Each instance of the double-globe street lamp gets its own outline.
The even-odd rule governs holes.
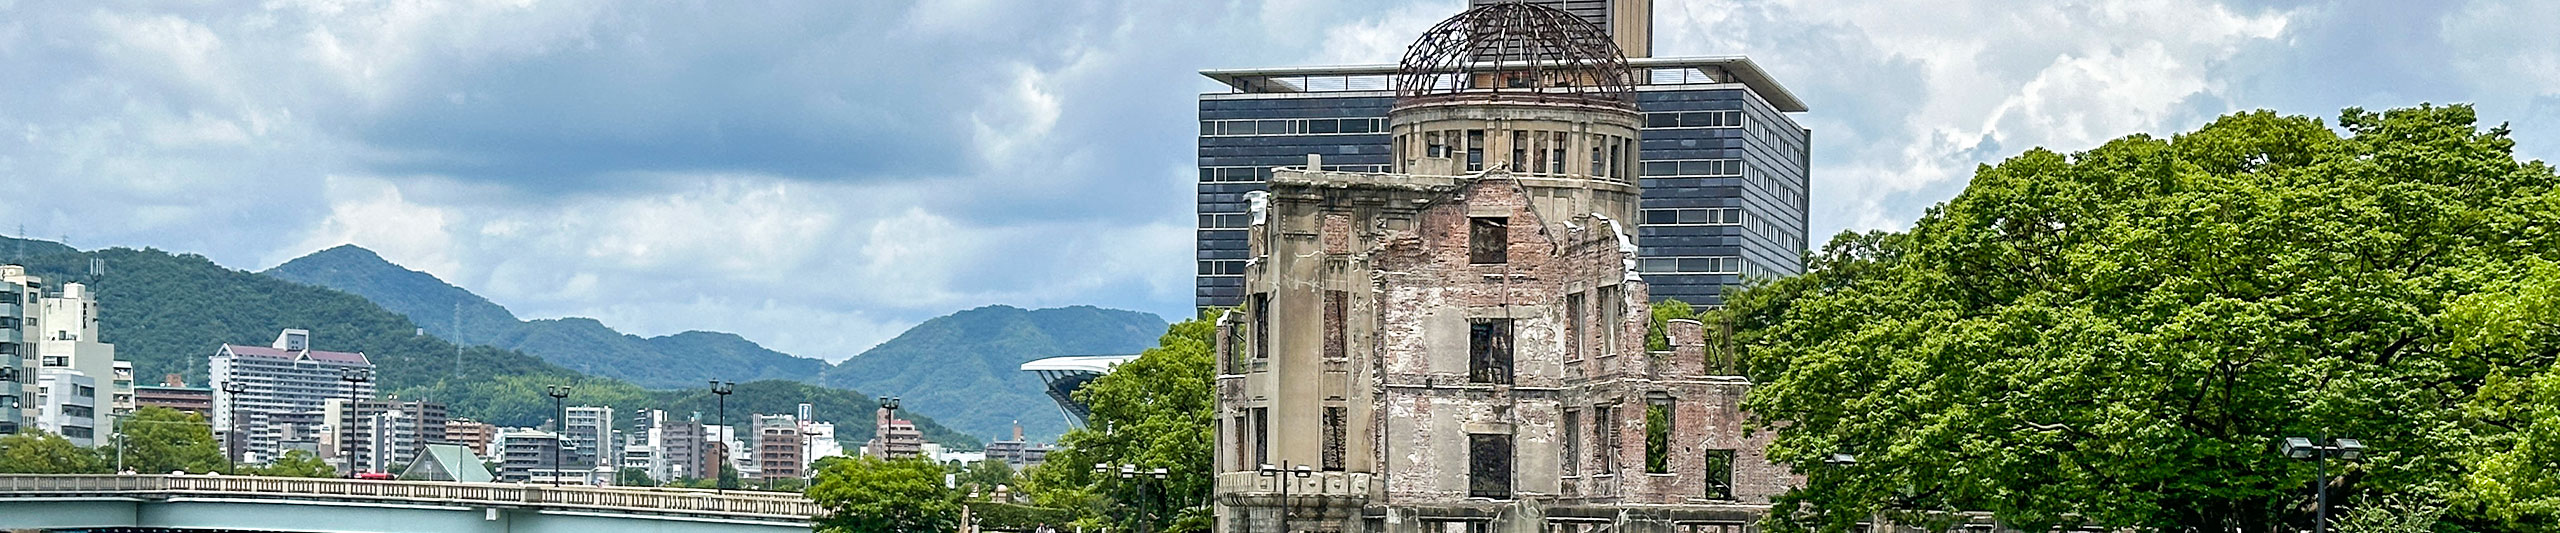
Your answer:
[[[555,487],[563,485],[561,472],[566,466],[562,451],[568,443],[569,423],[565,415],[565,398],[571,393],[572,385],[545,385],[545,394],[554,399],[559,431],[554,436],[552,475]]]
[[[2327,529],[2329,505],[2327,490],[2329,482],[2325,463],[2330,457],[2350,461],[2362,460],[2367,449],[2359,440],[2347,438],[2331,439],[2324,434],[2320,440],[2325,443],[2302,437],[2288,437],[2278,449],[2288,458],[2315,462],[2319,471],[2316,483],[2316,506],[2313,533],[2327,533]]]
[[[735,383],[716,380],[710,380],[710,390],[717,398],[720,430],[713,431],[714,449],[718,451],[717,459],[710,474],[715,480],[715,494],[723,493],[726,487],[726,477],[723,473],[729,466],[730,457],[726,439],[719,433],[728,431],[725,415],[725,398],[734,391]]]
[[[372,369],[351,367],[340,369],[341,379],[348,383],[349,401],[346,407],[346,415],[335,430],[339,433],[342,448],[348,437],[348,426],[360,410],[358,406],[359,400],[358,383],[370,381],[373,377]],[[347,469],[347,479],[354,479],[356,474],[354,455],[342,453],[344,465]]]
[[[1284,533],[1289,532],[1289,522],[1291,514],[1291,504],[1289,496],[1291,477],[1302,479],[1313,476],[1313,470],[1305,465],[1294,465],[1284,460],[1278,467],[1267,463],[1259,465],[1257,472],[1259,476],[1275,479],[1279,486],[1280,499],[1279,506],[1279,530]]]
[[[248,389],[247,383],[235,381],[226,381],[220,387],[233,407],[228,410],[229,416],[226,425],[227,429],[224,433],[224,454],[228,471],[227,475],[238,475],[237,466],[242,445],[240,437],[243,431],[239,419],[238,397]]]
[[[1092,466],[1097,476],[1106,478],[1115,474],[1123,480],[1134,480],[1139,488],[1139,501],[1141,505],[1141,532],[1145,531],[1161,514],[1163,491],[1161,486],[1169,476],[1169,470],[1165,468],[1142,469],[1138,464],[1122,464],[1098,463]],[[1153,484],[1158,485],[1154,499],[1148,498],[1149,478],[1154,479]]]

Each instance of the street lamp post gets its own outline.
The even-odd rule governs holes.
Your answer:
[[[347,411],[336,430],[339,434],[342,448],[348,437],[348,428],[344,427],[350,424],[360,410],[358,406],[359,398],[358,384],[372,379],[372,373],[370,369],[350,367],[341,369],[341,379],[349,383],[349,404],[345,407]],[[356,472],[353,454],[345,454],[342,449],[343,462],[347,469],[347,479],[354,479]]]
[[[722,474],[728,466],[730,459],[726,440],[719,433],[729,430],[726,423],[725,412],[725,397],[733,392],[735,383],[712,380],[710,390],[717,398],[720,426],[720,430],[714,432],[715,449],[719,451],[718,460],[711,473],[715,482],[715,495],[725,490],[726,480]]]
[[[1279,519],[1280,533],[1290,533],[1289,524],[1291,506],[1289,491],[1291,483],[1288,477],[1305,478],[1312,476],[1312,469],[1305,465],[1294,465],[1284,460],[1281,465],[1276,467],[1270,464],[1262,464],[1258,470],[1260,476],[1274,478],[1280,484],[1280,506]]]
[[[220,386],[233,406],[229,411],[230,419],[226,425],[229,429],[224,432],[224,453],[226,460],[228,475],[237,475],[237,464],[241,445],[239,437],[242,429],[239,423],[238,395],[247,391],[247,384],[235,381],[227,381]]]
[[[553,448],[554,462],[552,473],[555,487],[563,485],[560,471],[566,466],[561,453],[567,442],[569,429],[566,417],[564,401],[573,388],[569,385],[545,385],[545,394],[554,399],[559,424]]]
[[[2326,471],[2326,461],[2333,457],[2349,461],[2362,460],[2367,448],[2357,439],[2343,438],[2331,439],[2324,433],[2320,440],[2327,444],[2301,437],[2287,437],[2279,450],[2291,459],[2313,461],[2317,466],[2315,519],[2313,533],[2326,533],[2329,507],[2327,492],[2328,479]]]

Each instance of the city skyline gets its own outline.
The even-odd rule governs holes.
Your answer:
[[[217,6],[166,11],[18,4],[0,25],[0,61],[27,75],[0,110],[0,128],[25,141],[0,150],[0,176],[49,186],[47,198],[0,197],[1,228],[84,247],[148,246],[203,254],[233,268],[259,269],[344,241],[367,247],[534,317],[589,316],[634,334],[728,330],[793,354],[839,361],[928,317],[983,304],[1109,306],[1183,317],[1191,304],[1192,162],[1193,98],[1216,89],[1197,69],[1392,62],[1411,35],[1464,6],[1448,2],[1092,3],[929,2],[804,13],[724,13],[623,5],[427,6],[385,14],[290,4],[233,12]],[[1816,106],[1797,120],[1814,131],[1810,244],[1842,229],[1898,228],[1961,188],[1973,164],[2038,145],[2075,152],[2127,131],[2182,132],[2228,110],[2262,108],[2331,119],[2340,107],[2476,101],[2486,122],[2515,121],[2526,158],[2560,153],[2560,73],[2553,72],[2552,13],[2511,2],[2433,6],[2172,2],[2094,7],[1917,4],[1748,4],[1660,0],[1656,40],[1656,56],[1749,55]],[[1187,21],[1165,29],[1135,21]]]

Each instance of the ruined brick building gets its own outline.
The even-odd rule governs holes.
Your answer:
[[[1326,171],[1320,155],[1308,155],[1305,167],[1277,169],[1250,212],[1243,305],[1219,319],[1216,526],[1221,533],[1316,532],[1593,532],[1738,533],[1797,477],[1761,457],[1766,437],[1746,437],[1740,399],[1750,387],[1719,350],[1707,350],[1699,323],[1675,320],[1667,329],[1670,351],[1647,350],[1648,294],[1638,273],[1633,231],[1642,192],[1635,179],[1645,118],[1635,108],[1634,71],[1605,33],[1561,10],[1523,2],[1478,6],[1434,28],[1412,47],[1396,75],[1397,101],[1387,120],[1393,164],[1389,172]]]

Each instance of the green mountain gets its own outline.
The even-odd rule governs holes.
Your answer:
[[[679,390],[652,391],[625,381],[582,374],[519,351],[483,346],[459,346],[425,334],[407,318],[356,295],[222,267],[199,255],[117,248],[86,253],[43,241],[26,241],[28,250],[48,250],[13,259],[53,283],[82,282],[94,288],[100,301],[103,340],[117,344],[120,355],[134,362],[138,381],[155,382],[161,374],[178,373],[194,384],[206,382],[206,358],[222,343],[265,345],[282,328],[308,328],[317,348],[365,352],[377,366],[378,385],[387,394],[447,403],[453,415],[508,425],[536,425],[552,418],[552,400],[542,393],[542,385],[569,384],[577,388],[570,402],[613,406],[625,412],[654,407],[681,413],[700,412],[707,422],[716,417],[715,399],[698,383]],[[811,402],[819,420],[834,422],[851,441],[871,432],[872,394],[783,381],[741,382],[727,401],[732,423],[747,420],[748,413],[787,413],[799,402]],[[912,416],[929,439],[962,448],[976,447],[978,441],[920,416]],[[92,275],[91,259],[104,261],[104,273]],[[0,249],[13,250],[22,242],[0,242]]]
[[[902,404],[939,414],[956,429],[995,439],[1008,434],[1012,423],[1019,420],[1030,439],[1053,439],[1068,429],[1064,419],[1035,376],[1019,370],[1020,364],[1034,359],[1066,355],[1133,354],[1154,345],[1169,325],[1159,316],[1147,313],[1082,306],[1034,310],[998,305],[964,311],[926,321],[891,340],[838,364],[820,377],[822,384],[860,389],[876,394],[902,397]]]
[[[303,256],[263,272],[268,276],[353,293],[411,319],[433,335],[460,343],[518,350],[579,372],[625,380],[649,388],[690,388],[713,378],[743,381],[778,379],[806,381],[830,366],[825,362],[769,350],[736,335],[711,332],[690,332],[651,338],[623,334],[587,317],[522,321],[506,308],[428,274],[393,264],[369,250],[352,245],[342,245]]]
[[[697,331],[650,338],[624,334],[589,318],[521,320],[503,307],[428,274],[398,266],[363,248],[350,245],[322,250],[265,271],[268,276],[357,294],[420,324],[431,334],[467,344],[517,350],[569,369],[657,388],[695,387],[711,376],[748,380],[791,380],[905,398],[903,405],[930,412],[954,429],[988,439],[1006,437],[1017,420],[1034,440],[1052,440],[1067,426],[1035,377],[1018,370],[1020,363],[1046,356],[1133,353],[1153,345],[1168,324],[1154,314],[1086,307],[1027,310],[1006,306],[981,307],[930,320],[839,365],[773,351],[733,334]]]

